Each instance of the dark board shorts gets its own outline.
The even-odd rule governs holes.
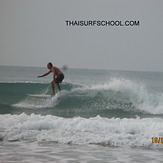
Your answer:
[[[55,79],[55,83],[62,83],[63,79],[64,79],[64,75],[63,74],[59,74]]]

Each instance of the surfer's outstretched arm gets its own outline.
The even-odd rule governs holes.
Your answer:
[[[38,76],[38,78],[46,76],[52,72],[51,69],[50,71],[42,75]]]

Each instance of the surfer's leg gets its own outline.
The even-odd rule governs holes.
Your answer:
[[[65,75],[61,74],[56,77],[58,78],[55,78],[55,82],[57,86],[59,91],[61,91],[61,88],[59,83],[63,83],[62,82],[64,78],[64,76]]]
[[[53,81],[51,82],[52,90],[52,94],[55,95],[55,82]]]
[[[59,83],[56,83],[59,91],[61,91],[61,87],[60,87]]]

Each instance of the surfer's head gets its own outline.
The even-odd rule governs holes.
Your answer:
[[[52,63],[50,61],[47,65],[47,68],[50,69],[53,67]]]

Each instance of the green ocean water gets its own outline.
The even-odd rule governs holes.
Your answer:
[[[39,161],[37,160],[43,151],[46,153],[48,162],[54,159],[54,157],[48,151],[53,151],[56,161],[70,162],[74,160],[74,162],[81,161],[77,159],[83,159],[88,163],[92,157],[92,162],[98,162],[98,157],[101,163],[106,160],[126,162],[144,162],[146,159],[149,162],[161,162],[162,155],[161,152],[163,148],[162,143],[152,144],[151,137],[163,137],[163,72],[147,72],[125,71],[101,70],[71,69],[64,71],[65,79],[61,85],[62,91],[60,92],[56,91],[56,95],[45,98],[40,98],[29,96],[29,94],[47,94],[51,93],[51,87],[50,83],[52,79],[52,75],[38,79],[37,76],[46,72],[47,68],[25,67],[0,66],[0,138],[1,142],[0,149],[3,162],[13,161],[14,162],[21,162],[30,156],[21,152],[22,147],[32,151],[35,158],[28,161],[40,162],[45,162],[45,156]],[[14,155],[9,156],[5,153],[10,153],[14,147],[18,145],[16,157],[21,157],[21,159],[15,159]],[[93,148],[98,154],[92,153],[88,154]],[[138,158],[137,153],[139,151],[144,154]],[[123,151],[123,155],[115,155]],[[102,150],[106,150],[109,154],[102,152]],[[147,153],[150,153],[150,159],[148,159]],[[65,148],[69,151],[66,156]],[[78,152],[73,149],[78,148]],[[40,153],[37,158],[36,153]],[[113,149],[117,146],[117,150]]]

